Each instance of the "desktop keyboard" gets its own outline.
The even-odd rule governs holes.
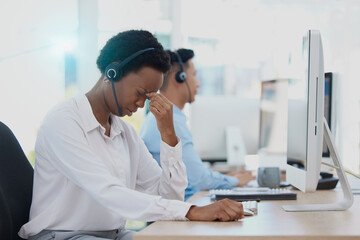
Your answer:
[[[233,200],[237,201],[256,200],[296,200],[297,194],[289,189],[279,188],[234,188],[232,189],[214,189],[209,191],[210,194],[215,196],[215,200],[219,200],[227,198]]]

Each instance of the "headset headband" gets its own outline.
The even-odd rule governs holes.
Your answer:
[[[180,71],[183,72],[183,63],[181,58],[178,52],[176,51],[174,52],[177,57],[179,63]]]
[[[136,52],[123,60],[124,61],[121,61],[118,67],[119,67],[119,69],[123,68],[125,65],[138,56],[144,53],[145,52],[156,49],[154,48],[148,48],[141,50],[137,52]]]

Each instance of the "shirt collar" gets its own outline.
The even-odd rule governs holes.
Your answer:
[[[111,130],[110,132],[111,136],[115,136],[120,134],[125,132],[123,131],[125,131],[122,120],[117,116],[112,114],[111,115]]]
[[[182,110],[180,110],[174,103],[173,105],[173,111],[175,115],[179,115],[179,117],[186,119],[186,117],[184,113],[183,114]]]
[[[75,98],[79,111],[79,113],[84,124],[84,128],[86,132],[89,132],[98,127],[102,128],[101,124],[97,121],[93,113],[90,103],[88,99],[85,95],[80,95]],[[122,124],[121,125],[121,120],[116,116],[112,114],[111,115],[111,135],[114,136],[119,134],[124,131],[124,128]]]

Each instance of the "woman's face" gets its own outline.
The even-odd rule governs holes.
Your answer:
[[[115,83],[115,88],[118,101],[122,114],[121,116],[130,116],[140,108],[144,107],[144,105],[146,98],[146,93],[157,92],[161,86],[163,82],[163,74],[162,72],[151,67],[146,66],[135,72],[131,72],[129,73],[119,81]],[[116,115],[119,115],[114,97],[112,92],[111,85],[109,85],[111,92],[107,91],[106,97],[106,101],[112,113]]]

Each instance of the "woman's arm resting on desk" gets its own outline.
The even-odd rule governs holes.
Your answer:
[[[217,220],[224,221],[231,221],[244,218],[243,207],[241,203],[227,199],[224,199],[209,205],[201,207],[195,206],[191,206],[186,216],[189,220],[196,221],[213,221]]]

